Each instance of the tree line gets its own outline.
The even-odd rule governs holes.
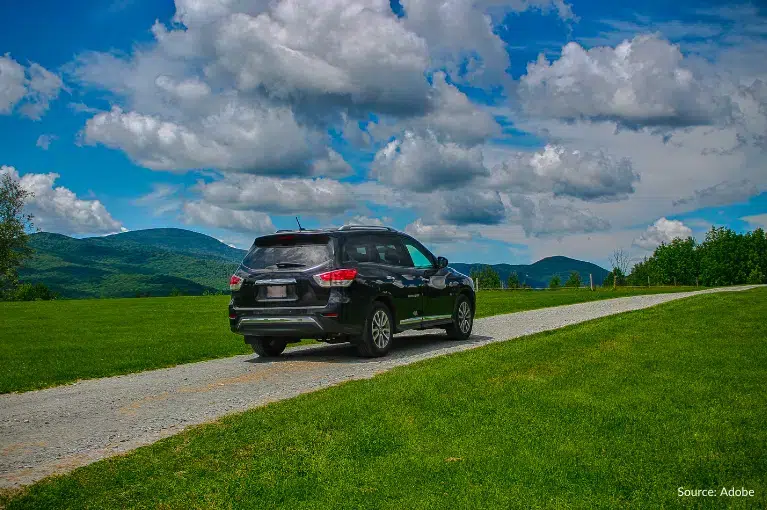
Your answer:
[[[528,289],[532,287],[524,282],[520,282],[519,275],[515,272],[510,273],[504,286],[502,286],[499,273],[490,265],[484,265],[479,267],[473,267],[470,271],[469,275],[474,281],[479,282],[481,289],[498,289],[504,287],[510,289]],[[564,287],[574,288],[578,288],[582,286],[582,281],[580,275],[577,271],[571,271],[568,278],[564,283]],[[563,286],[559,275],[554,275],[549,282],[549,288],[556,289]]]
[[[652,255],[635,264],[629,274],[624,277],[620,272],[620,268],[614,267],[611,273],[617,277],[617,284],[642,286],[653,285],[690,285],[717,286],[767,283],[767,241],[764,230],[760,228],[741,234],[725,227],[713,227],[707,233],[703,242],[699,243],[691,236],[685,239],[677,238],[669,243],[664,243],[657,247]]]

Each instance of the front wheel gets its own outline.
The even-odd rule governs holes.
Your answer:
[[[246,337],[246,343],[250,344],[256,354],[260,357],[275,357],[280,355],[285,349],[287,344],[286,340],[273,337]]]
[[[463,340],[468,339],[472,331],[474,311],[467,296],[461,293],[456,300],[453,315],[453,322],[445,329],[449,338],[457,340]]]

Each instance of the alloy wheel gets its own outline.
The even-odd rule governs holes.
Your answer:
[[[460,329],[463,334],[466,334],[470,331],[472,318],[471,315],[471,310],[470,306],[467,301],[463,301],[459,306],[458,313],[458,324]]]
[[[372,339],[374,344],[380,349],[384,349],[388,344],[391,338],[391,324],[387,313],[383,310],[379,309],[374,313],[371,327],[372,329]]]

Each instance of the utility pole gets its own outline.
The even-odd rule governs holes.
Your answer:
[[[592,291],[594,290],[593,277],[593,276],[590,272],[589,276],[590,282],[590,290]]]

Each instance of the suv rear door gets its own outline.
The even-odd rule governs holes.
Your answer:
[[[240,270],[244,275],[243,286],[233,296],[235,306],[259,308],[318,307],[327,305],[331,289],[319,286],[311,277],[315,274],[328,270],[334,263],[335,243],[331,237],[325,234],[314,234],[293,233],[289,234],[277,234],[258,238],[242,262]]]
[[[344,242],[342,264],[357,267],[360,275],[368,284],[381,292],[391,296],[395,307],[395,320],[399,327],[408,328],[420,326],[420,318],[423,313],[423,285],[419,271],[414,268],[406,250],[395,234],[380,234],[349,235]]]

